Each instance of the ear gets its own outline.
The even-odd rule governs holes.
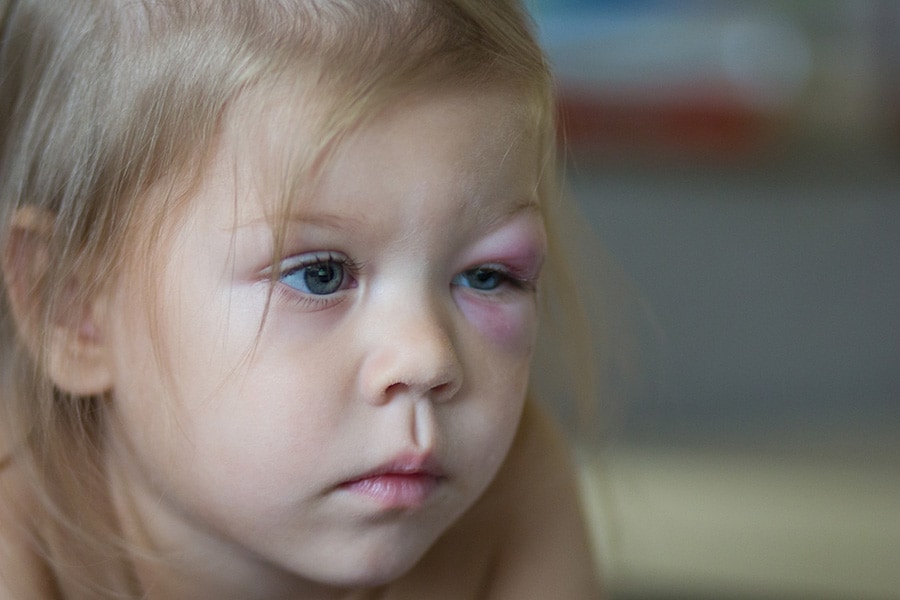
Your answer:
[[[111,371],[102,332],[97,327],[99,312],[103,304],[102,298],[78,302],[78,291],[83,282],[74,277],[67,281],[48,281],[52,264],[51,243],[55,214],[33,206],[23,206],[14,213],[2,257],[3,273],[17,330],[35,359],[59,390],[80,396],[98,395],[109,390],[112,382]]]

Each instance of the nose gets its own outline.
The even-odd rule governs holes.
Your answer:
[[[455,397],[462,384],[462,369],[456,347],[449,315],[433,302],[418,301],[392,305],[377,314],[370,316],[367,325],[362,325],[371,332],[365,339],[368,345],[360,374],[360,382],[365,399],[375,404],[384,404],[399,396],[409,396],[415,399],[425,398],[435,402],[444,402]]]

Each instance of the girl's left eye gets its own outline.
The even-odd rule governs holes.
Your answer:
[[[456,276],[453,280],[453,284],[463,287],[470,288],[477,291],[488,292],[496,290],[505,284],[514,281],[509,274],[500,268],[487,266],[482,266],[464,271]]]
[[[327,296],[347,288],[351,284],[352,278],[348,266],[348,260],[330,253],[322,254],[315,254],[303,255],[289,259],[283,267],[278,281],[299,292],[317,296]]]

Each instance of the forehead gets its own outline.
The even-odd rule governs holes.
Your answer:
[[[239,196],[260,198],[266,218],[275,219],[285,212],[293,214],[324,210],[353,212],[357,201],[375,193],[410,195],[450,194],[484,207],[494,197],[516,196],[516,201],[535,203],[538,180],[542,174],[540,136],[527,100],[506,90],[449,90],[442,93],[423,94],[390,101],[371,114],[356,114],[355,120],[340,116],[328,99],[280,93],[263,98],[244,97],[229,114],[212,169],[220,182],[228,181],[229,170],[238,186],[246,191]],[[247,219],[258,218],[260,206],[236,201],[238,225]]]

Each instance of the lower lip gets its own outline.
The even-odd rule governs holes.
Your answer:
[[[435,491],[439,483],[439,478],[433,475],[423,474],[382,474],[348,482],[342,485],[341,489],[372,499],[386,509],[415,509],[424,505]]]

